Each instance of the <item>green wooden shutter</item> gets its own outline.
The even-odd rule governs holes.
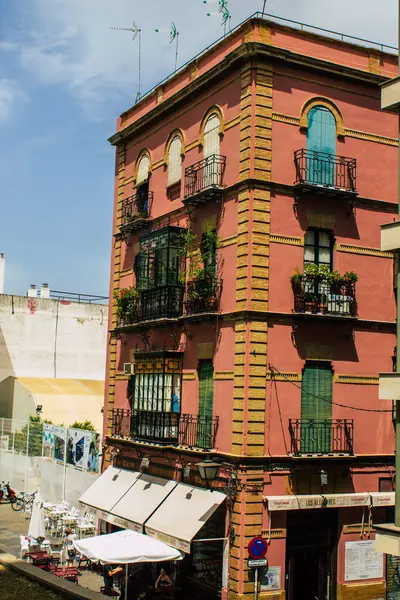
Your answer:
[[[308,118],[307,141],[307,150],[317,152],[322,152],[331,155],[336,155],[336,123],[334,115],[325,107],[321,106],[316,106],[309,111]],[[315,184],[332,186],[334,184],[335,170],[334,163],[326,157],[325,160],[322,156],[318,159],[310,157],[307,160],[307,180]]]
[[[211,436],[212,432],[213,401],[214,391],[214,373],[213,362],[210,358],[206,360],[201,360],[199,364],[198,374],[199,380],[199,407],[198,411],[199,421],[197,435],[197,446],[205,448],[211,448],[212,444]]]
[[[318,363],[307,363],[303,369],[301,404],[301,452],[310,453],[326,453],[331,451],[332,396],[332,372],[330,364]]]

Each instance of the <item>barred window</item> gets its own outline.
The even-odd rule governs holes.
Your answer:
[[[180,353],[162,352],[158,353],[137,356],[135,362],[135,374],[132,378],[130,386],[130,399],[132,410],[156,412],[166,412],[179,413],[181,409],[181,391],[182,357]]]
[[[182,141],[179,136],[175,136],[172,140],[169,146],[168,153],[168,180],[167,185],[169,186],[180,181],[182,174]]]

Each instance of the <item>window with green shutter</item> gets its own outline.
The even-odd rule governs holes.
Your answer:
[[[327,453],[331,451],[332,431],[332,381],[333,375],[330,363],[307,362],[303,370],[302,382],[301,405],[301,452],[306,453]]]
[[[199,361],[198,371],[199,385],[199,406],[198,411],[199,421],[197,439],[197,444],[199,447],[208,448],[212,446],[211,441],[213,408],[214,386],[214,372],[213,361],[209,359]]]

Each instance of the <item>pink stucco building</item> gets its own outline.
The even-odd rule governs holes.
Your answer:
[[[380,112],[380,83],[396,74],[397,57],[386,49],[356,40],[339,41],[325,32],[302,32],[293,24],[284,25],[254,16],[147,95],[118,119],[117,131],[110,141],[116,148],[111,294],[117,295],[111,310],[105,424],[108,463],[132,474],[130,515],[108,508],[102,517],[115,526],[136,528],[184,550],[185,559],[177,571],[177,585],[188,586],[194,597],[251,598],[254,593],[254,570],[247,566],[247,544],[254,535],[267,538],[269,569],[260,572],[260,598],[296,600],[385,598],[386,577],[392,586],[391,566],[374,553],[373,523],[389,519],[393,499],[394,427],[387,403],[377,403],[378,373],[391,370],[395,346],[395,309],[392,253],[380,251],[380,226],[397,213],[397,116]],[[221,465],[210,485],[199,476],[206,456]]]

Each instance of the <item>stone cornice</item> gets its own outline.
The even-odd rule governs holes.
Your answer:
[[[204,87],[209,85],[212,80],[218,78],[238,64],[261,57],[276,60],[281,60],[305,67],[310,69],[326,71],[338,75],[378,85],[386,81],[387,77],[373,73],[341,65],[325,60],[303,55],[289,50],[278,48],[274,46],[257,42],[246,42],[233,51],[220,62],[204,74],[193,80],[189,84],[130,125],[110,137],[108,141],[113,145],[117,145],[124,141],[132,135],[136,134],[141,130],[161,118],[170,111],[176,109],[178,104],[196,94]]]

